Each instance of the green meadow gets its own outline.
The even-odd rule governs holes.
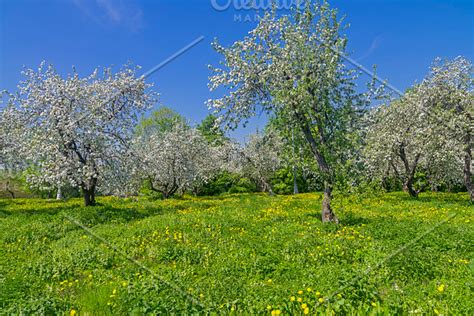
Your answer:
[[[321,193],[269,197],[262,194],[244,194],[197,198],[189,196],[169,200],[98,198],[98,207],[84,208],[80,199],[61,201],[33,199],[0,200],[0,308],[4,314],[132,315],[151,314],[288,314],[299,315],[368,314],[373,315],[406,314],[472,315],[474,215],[467,194],[424,193],[417,199],[409,198],[404,192],[375,195],[335,195],[333,206],[340,220],[339,224],[322,224],[320,219]]]

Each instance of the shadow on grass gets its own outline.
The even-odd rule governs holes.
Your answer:
[[[358,226],[362,224],[367,224],[371,221],[370,220],[364,217],[359,216],[351,212],[349,212],[340,217],[339,219],[341,225],[348,226]]]
[[[411,202],[432,203],[445,203],[454,204],[469,205],[470,202],[466,192],[466,194],[462,193],[429,193],[423,192],[417,197],[413,197],[405,193],[401,193],[396,195],[398,200]]]

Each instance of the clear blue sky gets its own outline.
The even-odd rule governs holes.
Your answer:
[[[42,60],[52,63],[63,74],[69,73],[73,64],[81,74],[87,75],[97,66],[121,65],[129,61],[142,66],[144,72],[202,34],[206,39],[197,46],[149,78],[161,96],[162,103],[173,108],[193,121],[200,121],[208,113],[204,103],[211,95],[207,87],[209,72],[206,65],[217,63],[218,55],[210,48],[210,43],[216,36],[223,44],[229,44],[242,37],[255,26],[254,17],[255,11],[239,10],[230,5],[229,9],[222,11],[214,10],[211,0],[87,0],[0,0],[0,90],[14,91],[21,76],[22,67],[37,67]],[[452,59],[460,54],[474,60],[474,0],[443,0],[334,0],[329,2],[346,16],[346,20],[351,26],[347,32],[351,57],[368,67],[377,64],[379,75],[402,90],[424,77],[433,59],[438,56]],[[250,129],[263,125],[264,119],[254,121]],[[234,135],[240,137],[252,130],[240,130]],[[213,0],[221,5],[234,1],[226,0]],[[256,1],[265,4],[268,0]]]

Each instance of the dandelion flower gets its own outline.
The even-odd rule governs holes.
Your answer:
[[[78,312],[74,309],[73,308],[70,312],[70,316],[75,316],[77,313]]]
[[[307,290],[307,292],[311,292],[312,290],[312,289],[308,287]]]
[[[301,306],[302,310],[303,309],[307,308],[307,304],[305,303],[304,302]]]
[[[304,291],[300,290],[298,292],[299,295],[303,294],[303,292]]]
[[[445,286],[446,285],[442,284],[437,287],[437,291],[441,293],[444,292],[445,288]]]
[[[290,302],[291,300],[292,302],[296,300],[295,296],[291,296],[290,298]]]
[[[374,302],[373,302],[370,304],[374,307],[376,307],[378,305]]]
[[[309,308],[305,308],[304,311],[305,316],[306,315],[309,314]]]
[[[319,303],[323,303],[324,301],[324,297],[323,299],[322,297],[318,299]]]
[[[300,297],[298,297],[297,300],[297,302],[302,302],[302,298]]]

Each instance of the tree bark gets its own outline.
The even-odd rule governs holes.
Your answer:
[[[317,162],[320,170],[323,175],[324,179],[324,195],[322,203],[322,220],[324,223],[329,222],[333,222],[338,223],[338,220],[331,208],[332,192],[332,188],[333,178],[331,170],[325,158],[318,148],[318,144],[311,131],[311,128],[307,121],[304,120],[304,118],[298,117],[302,125],[301,127],[304,135],[307,141],[309,142],[311,150],[314,155]]]
[[[58,186],[57,191],[56,200],[62,200],[63,198],[61,186]]]
[[[416,155],[412,166],[410,166],[405,150],[405,145],[401,144],[399,148],[399,156],[401,159],[403,163],[405,168],[405,172],[404,191],[409,193],[410,196],[417,198],[420,191],[415,190],[414,185],[414,179],[416,170],[421,154]]]
[[[472,165],[472,144],[471,137],[468,133],[468,135],[466,135],[466,139],[464,163],[463,174],[464,172],[464,179],[465,185],[470,197],[470,201],[474,203],[474,190],[472,182],[471,163]]]
[[[295,162],[295,149],[294,132],[292,128],[292,145],[293,163],[293,185],[293,194],[295,195],[299,193],[297,181],[297,170]]]
[[[322,221],[323,223],[332,222],[338,223],[338,220],[331,208],[332,192],[332,188],[329,182],[325,181],[324,186],[324,192],[322,204]]]
[[[296,167],[294,164],[293,169],[293,193],[294,195],[299,194],[299,192],[297,180],[297,174]]]
[[[417,198],[419,193],[418,191],[414,189],[413,182],[413,178],[412,176],[408,176],[407,179],[404,184],[404,191],[409,193],[409,195],[416,198],[416,196]]]
[[[12,199],[15,199],[15,193],[11,187],[10,188],[11,183],[9,179],[7,179],[5,183],[5,190],[10,194]]]
[[[96,205],[95,194],[97,184],[97,180],[98,179],[94,178],[90,180],[88,185],[83,185],[82,190],[84,198],[84,204],[87,208],[87,206],[92,206]]]

